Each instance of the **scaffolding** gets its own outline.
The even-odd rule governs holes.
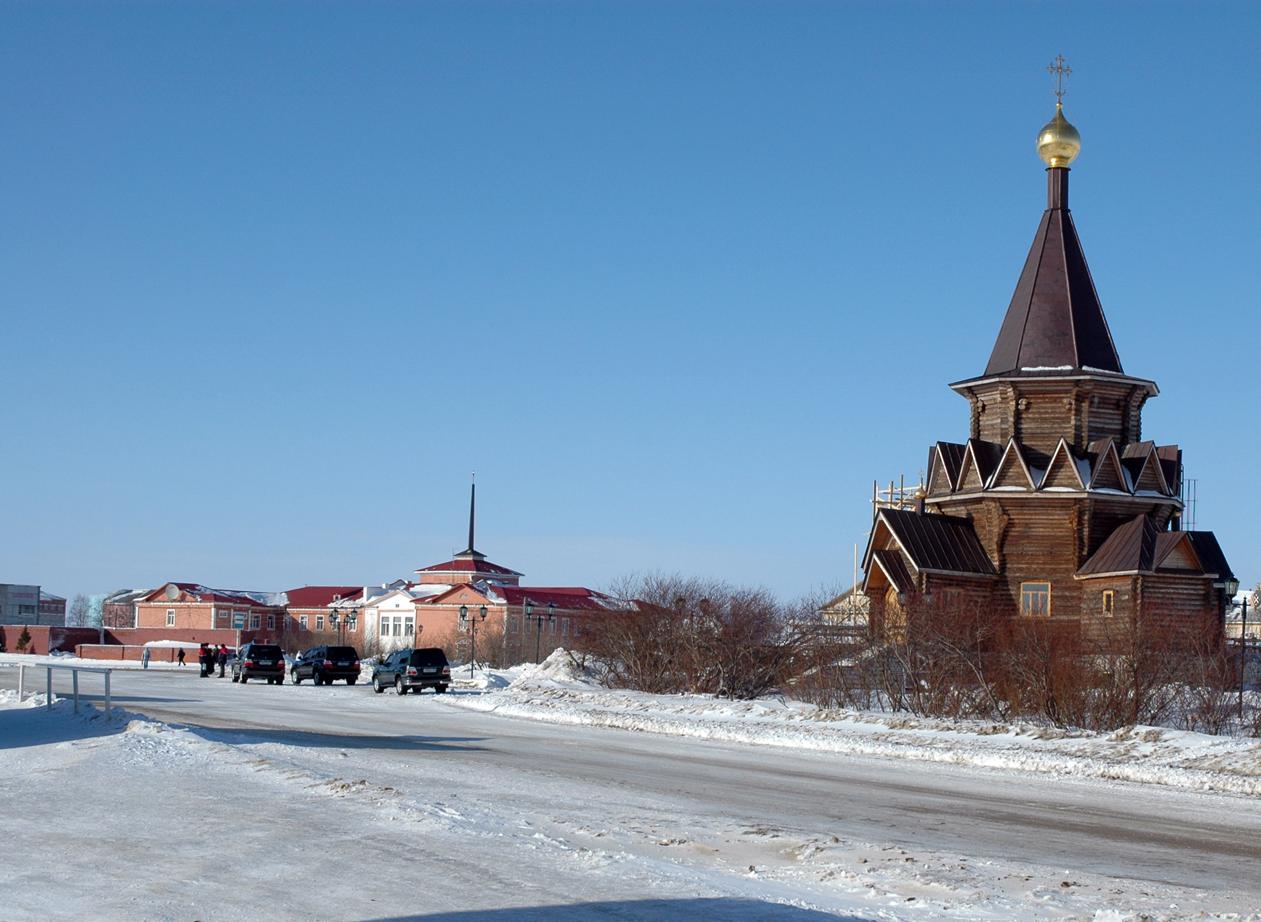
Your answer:
[[[873,481],[872,504],[873,521],[880,509],[917,510],[922,499],[927,494],[922,472],[917,483],[907,487],[905,475],[901,475],[897,481],[890,480],[887,487],[881,487],[878,481]]]

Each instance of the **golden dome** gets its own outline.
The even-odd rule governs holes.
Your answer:
[[[1064,117],[1061,104],[1057,102],[1055,117],[1040,130],[1037,140],[1037,151],[1039,156],[1049,167],[1058,168],[1067,167],[1080,153],[1081,139],[1077,129]]]

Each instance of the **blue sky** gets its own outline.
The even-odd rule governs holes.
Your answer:
[[[967,437],[967,405],[944,385],[982,371],[1044,204],[1044,176],[1032,141],[1054,106],[1045,64],[1062,52],[1074,69],[1066,111],[1085,139],[1073,176],[1073,211],[1126,371],[1158,380],[1163,394],[1147,406],[1145,435],[1184,446],[1188,474],[1200,480],[1199,527],[1215,529],[1241,578],[1261,579],[1252,474],[1260,449],[1257,420],[1259,79],[1261,10],[1256,4],[939,3],[44,3],[0,3],[0,352],[3,356],[0,581],[38,582],[63,595],[180,580],[256,589],[391,579],[463,547],[469,472],[479,472],[479,547],[535,584],[603,584],[628,571],[669,570],[765,585],[787,596],[849,580],[853,544],[865,538],[872,480],[920,473],[930,442]]]

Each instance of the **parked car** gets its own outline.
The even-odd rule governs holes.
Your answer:
[[[230,657],[232,681],[244,684],[251,678],[265,678],[269,684],[284,684],[285,664],[283,652],[278,645],[251,642],[241,646],[234,657]]]
[[[402,695],[413,689],[417,694],[425,688],[432,688],[438,693],[446,693],[451,680],[451,670],[443,650],[439,648],[407,648],[390,653],[374,669],[372,675],[373,688],[376,693],[381,694],[386,687],[393,686],[397,694]]]
[[[354,685],[359,678],[361,667],[357,651],[351,646],[318,646],[302,652],[293,663],[290,674],[294,684],[300,684],[304,679],[311,678],[316,685],[327,684],[339,679],[344,679],[348,685]]]

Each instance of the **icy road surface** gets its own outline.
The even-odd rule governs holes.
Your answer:
[[[5,919],[423,919],[440,920],[720,919],[801,922],[824,918],[921,919],[1201,918],[1200,912],[1254,914],[1261,906],[1261,805],[1249,798],[750,746],[506,718],[461,708],[456,696],[374,694],[369,687],[271,686],[198,678],[194,666],[185,674],[171,671],[115,673],[114,703],[156,722],[74,718],[64,703],[52,712],[0,706],[0,788],[6,842],[0,915]],[[1,669],[0,688],[15,687],[14,669]]]

